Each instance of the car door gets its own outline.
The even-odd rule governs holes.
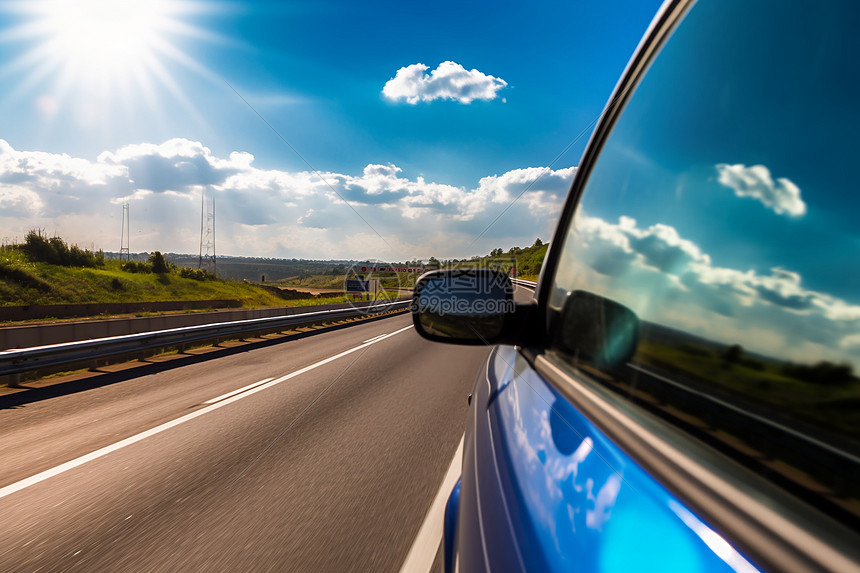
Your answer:
[[[860,72],[860,4],[847,2],[706,0],[666,3],[611,98],[580,165],[540,279],[534,325],[511,346],[497,347],[474,391],[467,429],[451,566],[462,571],[857,571],[860,560],[860,285],[857,173],[860,124],[856,98]]]

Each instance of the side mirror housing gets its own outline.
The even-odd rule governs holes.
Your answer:
[[[523,329],[518,327],[535,306],[516,304],[513,297],[514,287],[506,273],[491,269],[445,269],[426,273],[417,280],[413,293],[412,310],[414,327],[421,336],[430,340],[457,344],[476,345],[505,343],[510,344],[519,344],[526,341]]]
[[[571,361],[603,368],[611,368],[621,365],[632,358],[638,346],[640,325],[639,319],[633,311],[617,302],[586,291],[577,290],[569,293],[564,304],[555,334],[553,346]]]

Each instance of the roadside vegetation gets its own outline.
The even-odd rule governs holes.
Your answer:
[[[29,231],[23,243],[0,246],[0,306],[46,304],[64,304],[211,300],[226,299],[241,300],[244,307],[279,306],[298,306],[353,301],[356,296],[344,294],[345,280],[354,277],[353,269],[370,263],[359,263],[354,266],[341,263],[334,264],[324,273],[312,274],[305,272],[287,279],[257,284],[246,281],[219,279],[206,270],[171,263],[161,252],[150,253],[147,260],[119,260],[105,257],[104,252],[82,248],[57,237],[48,237],[38,230]],[[486,266],[508,272],[514,267],[519,278],[537,280],[548,245],[537,239],[531,247],[496,248],[488,255],[462,259],[440,260],[432,256],[427,262],[418,260],[391,263],[392,266],[424,267],[428,270],[445,267],[463,267]],[[418,273],[378,273],[364,277],[380,279],[379,298],[393,298],[406,295],[418,277]]]
[[[534,281],[538,279],[549,244],[543,242],[538,238],[531,247],[512,247],[506,251],[501,248],[493,249],[488,255],[476,256],[466,259],[438,259],[432,256],[426,261],[421,260],[387,263],[358,263],[352,266],[339,264],[333,265],[331,271],[324,273],[304,273],[276,281],[272,284],[292,289],[305,289],[343,291],[345,280],[353,277],[362,266],[375,266],[424,267],[427,271],[443,268],[472,268],[476,267],[495,268],[509,274],[513,268],[517,278]],[[365,279],[380,279],[380,286],[389,297],[398,296],[399,289],[410,289],[419,275],[418,273],[398,273],[390,272],[362,273]]]
[[[46,237],[37,231],[30,231],[24,243],[0,246],[0,305],[60,304],[238,299],[247,307],[282,306],[284,301],[274,294],[246,282],[217,279],[205,270],[173,266],[157,251],[151,255],[148,262],[123,261],[106,259],[101,251],[96,252],[68,244],[60,237]]]
[[[538,237],[531,247],[511,247],[506,251],[501,248],[495,248],[486,256],[475,256],[468,259],[457,259],[441,260],[431,257],[425,266],[429,270],[440,268],[471,268],[476,267],[495,268],[524,280],[537,281],[549,246],[548,242],[544,243]],[[510,273],[513,268],[514,273]]]
[[[273,283],[279,286],[288,286],[289,288],[300,289],[331,290],[342,291],[344,286],[345,269],[337,275],[325,274],[304,274],[279,281]]]
[[[860,415],[855,407],[860,401],[860,382],[850,365],[822,361],[812,364],[795,363],[749,354],[739,344],[722,348],[689,342],[678,344],[645,339],[640,341],[635,360],[674,378],[682,378],[728,397],[732,397],[778,409],[786,415],[809,420],[825,428],[831,428],[841,432],[860,432]]]

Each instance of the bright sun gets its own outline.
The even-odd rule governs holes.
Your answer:
[[[171,76],[169,62],[205,75],[208,71],[180,50],[174,42],[177,36],[213,39],[209,35],[184,21],[184,17],[207,10],[204,2],[197,0],[30,0],[6,3],[0,10],[17,13],[25,17],[17,26],[3,31],[4,38],[28,42],[32,46],[17,59],[0,68],[0,73],[19,71],[26,77],[12,89],[17,92],[31,92],[49,85],[48,91],[39,96],[36,105],[49,115],[64,107],[88,124],[88,117],[103,117],[104,106],[123,105],[132,106],[141,98],[156,108],[158,87],[165,89],[184,106],[190,107],[176,80]]]
[[[103,74],[123,74],[131,67],[138,67],[155,57],[155,52],[166,42],[160,37],[170,26],[170,2],[163,0],[141,0],[128,2],[112,0],[53,0],[42,3],[41,8],[45,35],[48,42],[47,49],[58,59],[79,71]]]

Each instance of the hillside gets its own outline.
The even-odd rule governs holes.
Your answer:
[[[244,306],[283,306],[284,301],[270,292],[245,282],[217,279],[200,271],[166,264],[166,272],[153,272],[152,265],[147,263],[123,263],[118,260],[106,260],[101,253],[94,253],[67,245],[59,238],[45,239],[32,232],[25,244],[0,247],[0,305],[65,304],[114,302],[137,302],[230,299],[240,299]]]
[[[309,261],[231,257],[218,261],[218,275],[223,276],[229,269],[234,276],[250,276],[255,282],[265,278],[267,285],[326,293],[333,298],[295,301],[297,292],[279,296],[277,288],[261,288],[245,280],[222,279],[194,267],[195,257],[187,255],[138,254],[129,261],[107,258],[102,251],[93,252],[68,245],[59,237],[47,238],[32,230],[24,243],[0,247],[0,306],[44,304],[62,304],[239,299],[246,307],[292,305],[310,302],[320,303],[344,300],[331,291],[342,291],[348,269],[356,267],[347,261]],[[513,267],[518,277],[537,280],[548,246],[538,238],[531,247],[512,247],[507,252],[498,247],[486,256],[441,261],[432,256],[428,262],[409,261],[408,266],[427,266],[425,268],[487,266],[509,272]],[[383,289],[390,289],[392,297],[401,288],[410,288],[418,274],[383,273],[378,275]]]
[[[515,246],[506,251],[501,248],[493,249],[489,255],[461,260],[454,259],[449,261],[439,261],[432,258],[427,268],[432,268],[436,266],[453,267],[471,267],[476,266],[496,268],[508,273],[514,268],[516,277],[528,280],[537,280],[549,245],[548,243],[544,243],[538,238],[532,246],[523,248]]]

